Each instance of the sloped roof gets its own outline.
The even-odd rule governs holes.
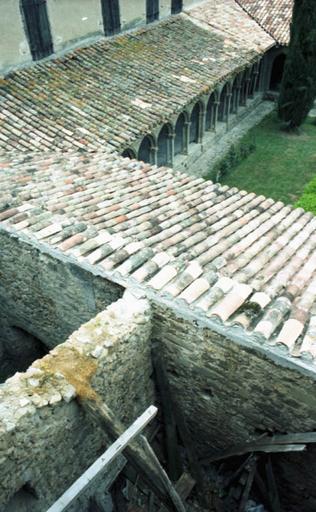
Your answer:
[[[291,23],[294,0],[235,0],[254,19],[281,45],[288,45],[290,40],[290,25]]]
[[[114,150],[120,150],[167,120],[175,113],[179,112],[196,97],[213,89],[217,84],[245,67],[275,43],[233,0],[218,0],[215,9],[211,0],[202,7],[208,13],[214,10],[214,23],[197,27],[194,10],[191,16],[182,14],[131,33],[127,33],[108,39],[102,39],[87,47],[78,49],[60,58],[56,58],[10,74],[0,84],[0,151],[40,151],[81,149],[86,150],[104,149],[104,145]],[[234,30],[225,23],[226,13],[230,21],[232,5],[235,5]]]
[[[71,153],[57,156],[17,157],[10,162],[1,160],[0,187],[3,192],[0,218],[3,226],[49,246],[101,270],[118,282],[128,285],[137,283],[198,313],[199,317],[215,320],[229,330],[234,326],[239,326],[244,338],[273,350],[278,348],[291,357],[316,358],[316,219],[313,215],[261,196],[190,177],[166,168],[159,168],[113,155],[99,153],[87,155]]]

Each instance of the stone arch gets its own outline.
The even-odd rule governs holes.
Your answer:
[[[159,133],[157,140],[157,164],[161,166],[167,165],[171,165],[172,161],[172,138],[173,130],[171,125],[166,123],[162,127]]]
[[[122,157],[133,159],[137,158],[136,157],[136,154],[134,150],[130,148],[126,148],[122,153]]]
[[[281,83],[283,75],[286,56],[284,52],[282,52],[274,58],[271,70],[269,89],[274,91],[278,91],[280,88]]]
[[[38,511],[38,497],[36,492],[31,484],[28,482],[22,486],[4,507],[3,512],[27,512],[36,508]]]
[[[154,160],[154,154],[155,146],[153,137],[150,135],[146,135],[143,139],[139,147],[138,152],[138,160],[142,161],[146,163],[155,163]]]
[[[222,89],[220,95],[219,100],[218,117],[218,121],[222,122],[226,122],[228,117],[228,95],[230,91],[230,88],[228,83],[226,83]]]
[[[190,126],[189,143],[197,143],[199,142],[200,134],[200,121],[202,110],[202,104],[198,101],[194,106],[191,112],[190,121]]]
[[[0,362],[0,382],[4,381],[18,371],[26,371],[29,366],[36,360],[41,358],[48,353],[49,349],[40,339],[19,326],[3,325],[0,331],[1,355]],[[1,343],[2,338],[4,343]]]
[[[206,108],[205,130],[212,130],[216,127],[215,126],[216,104],[217,100],[215,92],[213,92],[210,96],[207,103]]]
[[[175,125],[175,130],[174,151],[174,155],[183,154],[185,151],[186,146],[185,142],[185,127],[187,119],[185,114],[182,111],[178,117],[178,118]]]

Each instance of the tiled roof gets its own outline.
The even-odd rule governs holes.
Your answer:
[[[236,0],[240,6],[242,6],[247,13],[251,16],[279,43],[283,45],[288,45],[290,38],[290,27],[292,16],[293,5],[294,1],[292,0]]]
[[[242,48],[254,49],[257,53],[261,53],[271,46],[272,41],[270,36],[264,31],[252,17],[245,13],[244,9],[234,0],[210,0],[190,9],[185,12],[189,15],[191,19],[200,23],[200,26],[207,27],[215,34],[225,38],[225,45],[231,44],[234,48],[238,44]]]
[[[10,162],[1,161],[0,188],[3,192],[0,218],[5,226],[49,246],[100,269],[115,280],[128,285],[138,283],[198,313],[200,318],[214,319],[228,331],[233,327],[242,331],[244,338],[292,357],[305,357],[313,360],[316,356],[316,219],[313,215],[261,196],[190,177],[166,168],[156,168],[144,163],[100,153],[82,154],[71,153],[67,155],[28,158],[25,162],[21,156]]]
[[[169,119],[175,113],[179,112],[198,95],[212,90],[217,84],[245,67],[275,43],[233,0],[217,0],[215,10],[213,0],[209,0],[203,7],[207,17],[214,10],[213,24],[197,24],[198,11],[193,11],[192,16],[182,14],[137,31],[98,41],[88,47],[77,49],[65,56],[37,64],[29,68],[16,71],[0,82],[0,150],[39,151],[82,149],[93,150],[102,149],[106,146],[114,150],[120,150]],[[230,18],[235,28],[230,27]]]

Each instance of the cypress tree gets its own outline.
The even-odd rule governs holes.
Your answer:
[[[285,65],[278,104],[278,110],[280,119],[286,123],[288,129],[296,129],[302,124],[313,105],[316,95],[316,0],[294,0],[293,15],[291,27],[291,35],[287,58]]]

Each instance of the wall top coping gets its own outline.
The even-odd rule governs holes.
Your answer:
[[[148,301],[143,298],[136,298],[130,291],[126,291],[121,299],[112,304],[88,322],[84,324],[63,343],[54,348],[50,353],[41,359],[36,361],[23,373],[17,372],[4,383],[0,385],[0,435],[15,430],[20,420],[26,416],[33,415],[39,410],[46,407],[55,406],[63,402],[68,403],[74,399],[78,393],[95,393],[94,387],[90,387],[92,379],[98,368],[111,364],[111,359],[117,346],[128,341],[131,336],[137,331],[139,325],[150,321],[151,313]]]

